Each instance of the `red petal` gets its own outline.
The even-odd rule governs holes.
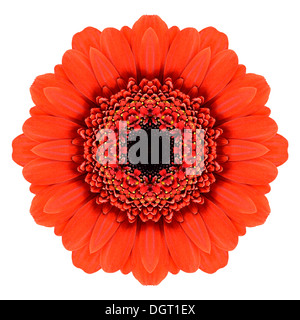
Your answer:
[[[237,69],[236,72],[231,80],[231,82],[236,80],[237,79],[243,78],[246,74],[246,67],[244,65],[240,64],[239,64]]]
[[[257,209],[257,211],[262,211],[269,214],[270,212],[270,208],[268,200],[264,194],[264,192],[261,187],[262,186],[256,187],[258,186],[243,186],[248,193],[252,200],[255,204]]]
[[[133,26],[132,31],[131,43],[133,52],[136,60],[138,60],[140,55],[141,45],[142,39],[146,31],[150,28],[155,32],[159,42],[160,53],[160,57],[159,64],[161,69],[164,63],[168,48],[169,48],[169,33],[168,28],[165,22],[159,17],[155,15],[145,15],[140,18]]]
[[[268,117],[264,116],[249,116],[247,117],[239,118],[231,120],[225,123],[220,126],[224,131],[223,135],[225,137],[239,139],[243,139],[252,141],[261,142],[268,140],[274,136],[277,132],[278,128],[276,122],[272,119]]]
[[[102,32],[100,44],[101,44],[101,50],[110,61],[116,69],[122,78],[126,79],[126,80],[130,77],[136,77],[136,70],[135,61],[130,47],[126,39],[122,33],[118,30],[113,28],[107,28]]]
[[[67,181],[75,178],[81,174],[77,170],[78,165],[72,162],[55,161],[44,159],[35,159],[24,166],[23,170],[23,174],[26,180],[33,184],[44,185],[49,185]]]
[[[58,85],[57,84],[57,79],[56,79],[54,74],[43,74],[45,75],[38,76],[34,81],[30,88],[30,91],[32,99],[35,105],[42,107],[44,107],[45,111],[50,108],[49,107],[49,102],[45,96],[43,90],[45,87]]]
[[[54,234],[58,236],[61,236],[65,228],[69,221],[69,219],[65,221],[59,221],[55,224],[54,229]]]
[[[84,54],[79,51],[75,50],[68,50],[64,55],[62,60],[62,64],[65,72],[70,80],[79,91],[88,98],[92,101],[95,101],[97,96],[101,95],[101,90],[93,72],[89,59]]]
[[[72,161],[73,156],[78,154],[82,151],[81,148],[73,144],[71,139],[67,139],[63,140],[57,140],[41,143],[35,146],[32,150],[35,154],[41,157],[54,160],[63,161]]]
[[[260,157],[268,152],[268,149],[263,145],[259,143],[254,142],[245,140],[232,139],[228,139],[228,144],[219,148],[218,154],[223,154],[229,157],[229,161],[236,161],[247,160]]]
[[[100,260],[100,251],[94,253],[90,253],[89,251],[89,247],[90,246],[86,245],[85,246],[78,250],[72,252],[72,261],[74,265],[78,268],[82,269],[84,271],[89,274],[95,273],[101,269]]]
[[[105,272],[115,272],[122,268],[122,267],[126,262],[129,256],[133,246],[135,239],[136,233],[136,229],[137,223],[130,223],[126,221],[120,224],[120,226],[117,231],[114,235],[102,249],[101,252],[101,266]]]
[[[169,254],[169,272],[171,272],[173,274],[178,274],[180,270],[175,263],[171,256]]]
[[[52,227],[55,225],[56,219],[57,217],[54,215],[50,215],[43,212],[43,209],[45,205],[49,198],[50,197],[56,192],[57,188],[57,186],[46,186],[44,190],[40,191],[33,199],[30,208],[30,212],[36,223],[47,227]]]
[[[81,248],[89,242],[94,226],[98,218],[100,213],[100,209],[98,204],[92,199],[79,209],[74,215],[68,223],[65,228],[62,235],[62,240],[64,247],[68,250],[72,251],[77,250]]]
[[[288,158],[288,151],[287,153],[288,147],[288,141],[282,136],[278,134],[277,133],[274,137],[264,142],[264,145],[270,150],[266,155],[265,153],[264,158],[270,161],[276,165],[277,166],[279,166],[286,162]]]
[[[158,37],[155,32],[152,28],[148,28],[145,32],[141,41],[139,50],[139,54],[137,58],[137,64],[140,71],[140,75],[141,79],[145,78],[149,79],[158,78],[160,74],[161,64],[162,66],[162,60],[159,41]]]
[[[221,121],[225,119],[231,118],[235,118],[243,116],[248,114],[248,110],[247,107],[256,95],[257,89],[253,87],[245,87],[243,88],[235,88],[231,90],[226,90],[225,94],[220,94],[209,106],[212,111],[213,116],[218,120]]]
[[[256,212],[256,207],[254,203],[249,196],[244,190],[240,188],[240,185],[234,183],[221,180],[218,180],[218,182],[214,184],[211,188],[210,196],[219,203],[220,203],[226,208],[238,211],[239,212],[250,214]]]
[[[168,54],[167,54],[164,71],[164,78],[171,76],[174,82],[181,74],[187,65],[199,51],[199,45],[200,41],[199,38],[199,34],[196,29],[192,28],[186,28],[179,32],[176,36],[170,47]]]
[[[236,230],[239,236],[244,236],[246,233],[246,229],[245,225],[238,222],[232,219],[230,219]]]
[[[184,90],[188,90],[195,86],[198,87],[200,86],[204,78],[208,68],[210,61],[210,59],[211,55],[209,47],[199,52],[191,61],[186,67],[182,73],[180,78],[184,79],[183,88]]]
[[[132,29],[127,26],[123,26],[120,30],[123,35],[124,35],[127,40],[129,44],[130,46],[131,44],[131,39],[132,33]]]
[[[93,252],[97,251],[100,249],[110,240],[117,230],[119,228],[120,224],[117,220],[118,215],[119,211],[115,208],[114,208],[107,214],[103,214],[99,215],[98,219],[95,225],[90,241],[90,251]],[[101,208],[102,212],[103,208]]]
[[[80,181],[71,182],[60,188],[47,202],[44,208],[44,212],[49,213],[58,213],[68,209],[72,207],[76,208],[80,207],[78,206],[87,200],[86,199],[90,196],[90,192],[88,184],[83,181],[79,180]]]
[[[260,108],[264,106],[268,100],[270,92],[270,88],[264,77],[254,74],[247,74],[243,77],[238,77],[227,86],[225,90],[221,94],[225,93],[225,91],[233,90],[234,88],[251,87],[255,87],[257,90],[256,94],[252,101],[248,106],[247,115],[251,114],[256,111]]]
[[[223,164],[224,170],[219,174],[224,177],[230,180],[241,183],[255,185],[268,184],[276,178],[278,171],[275,165],[271,162],[267,160],[260,158],[248,160],[243,161],[229,162]]]
[[[101,87],[107,87],[114,93],[118,91],[119,91],[118,83],[117,80],[121,77],[115,68],[102,52],[92,48],[90,52],[90,57],[92,66],[96,77]]]
[[[132,271],[132,272],[134,276],[141,284],[145,286],[150,285],[154,286],[158,285],[162,282],[161,281],[165,279],[168,273],[168,266],[164,265],[160,265],[151,273],[147,272],[142,263],[139,263],[141,264],[135,266]]]
[[[206,102],[215,97],[229,82],[232,78],[236,71],[238,66],[238,58],[235,52],[231,50],[224,50],[215,55],[212,59],[206,75],[204,80],[199,88],[199,95],[203,96]]]
[[[62,223],[69,220],[73,216],[74,212],[74,208],[71,208],[65,212],[60,214],[48,214],[43,211],[45,205],[50,198],[65,184],[59,184],[61,185],[47,186],[34,197],[30,208],[30,212],[36,223],[40,225],[48,227],[52,227],[57,225],[57,223]]]
[[[73,210],[72,212],[68,210],[68,212],[65,212],[58,215],[48,214],[44,212],[40,209],[39,211],[35,211],[35,212],[31,214],[36,224],[47,227],[55,227],[59,225],[61,225],[66,222],[72,217],[75,212]]]
[[[69,120],[61,118],[50,116],[33,116],[25,121],[22,129],[25,135],[31,139],[39,142],[43,142],[55,139],[62,139],[73,138],[77,135],[77,131],[80,127],[79,125]]]
[[[89,113],[90,105],[78,92],[74,90],[70,90],[54,87],[48,87],[44,89],[44,94],[45,96],[51,104],[50,110],[52,114],[59,116],[65,117],[82,121]]]
[[[29,111],[29,112],[31,116],[40,115],[49,115],[52,113],[46,112],[40,107],[34,106],[36,107],[32,107]]]
[[[145,268],[149,273],[153,272],[157,265],[158,264],[160,255],[162,238],[161,233],[160,224],[150,221],[146,223],[142,223],[139,232],[138,240],[138,244],[140,252],[142,262]]]
[[[164,230],[167,244],[170,254],[173,259],[175,263],[182,271],[187,272],[195,272],[199,267],[199,249],[189,238],[181,227],[179,222],[173,221],[169,224],[164,222]]]
[[[207,27],[199,32],[200,38],[200,49],[204,49],[208,47],[211,49],[211,55],[213,56],[219,52],[228,49],[228,40],[227,36],[223,33],[220,32],[216,29],[212,27]]]
[[[87,27],[82,31],[77,33],[73,36],[72,43],[72,48],[76,50],[80,51],[87,56],[89,56],[90,49],[91,47],[93,48],[100,49],[100,38],[101,32],[95,28],[91,27]]]
[[[243,214],[239,212],[233,211],[229,211],[225,213],[230,217],[230,219],[237,222],[246,227],[253,227],[258,226],[264,224],[269,215],[270,214],[260,210],[255,213],[251,214]]]
[[[262,192],[258,191],[255,186],[250,186],[240,185],[240,187],[244,189],[248,194],[254,203],[257,209],[256,213],[248,214],[243,214],[239,212],[232,210],[229,208],[225,209],[227,215],[233,220],[243,225],[248,227],[252,227],[260,225],[264,223],[269,215],[270,211],[270,207],[267,199]]]
[[[211,245],[209,236],[204,222],[200,214],[194,214],[187,210],[181,209],[184,214],[183,219],[184,219],[182,223],[180,224],[183,229],[190,239],[202,250],[206,252],[210,252]]]
[[[54,67],[54,72],[55,78],[59,81],[64,83],[65,84],[69,84],[70,86],[70,87],[74,88],[74,87],[67,76],[63,68],[62,64],[59,64]]]
[[[168,32],[169,36],[169,48],[170,46],[174,40],[176,36],[180,31],[180,29],[176,26],[172,26],[174,27],[169,28]]]
[[[13,160],[18,164],[21,166],[24,166],[32,160],[36,158],[35,154],[31,152],[31,149],[37,145],[37,142],[34,141],[30,139],[23,134],[21,134],[13,140],[12,145],[13,150],[12,155]]]
[[[31,190],[29,191],[35,194],[37,194],[41,192],[47,188],[48,188],[48,185],[43,185],[45,186],[41,185],[43,186],[31,184],[29,189]]]
[[[200,252],[200,269],[205,272],[211,274],[222,268],[226,266],[228,262],[228,252],[217,247],[213,245],[212,246],[211,251],[210,253]]]
[[[264,77],[254,74],[247,74],[244,78],[239,80],[241,85],[246,86],[253,86],[254,83],[257,89],[257,93],[255,97],[251,103],[249,107],[249,109],[253,109],[254,110],[261,106],[263,106],[267,103],[270,93],[270,88]]]
[[[227,217],[225,213],[212,202],[206,198],[204,205],[200,208],[201,215],[203,219],[208,231],[212,242],[221,249],[228,251],[233,250],[236,246],[238,242],[238,235],[235,228],[228,217]]]
[[[251,114],[253,115],[259,115],[270,116],[271,112],[271,109],[265,106],[263,107],[258,107],[260,108],[256,111]]]
[[[269,184],[267,185],[260,185],[250,186],[253,188],[264,194],[266,194],[270,192],[271,190],[271,188]]]
[[[169,255],[165,240],[164,238],[160,238],[160,252],[157,266],[150,274],[145,267],[141,258],[142,252],[142,247],[138,246],[137,241],[132,251],[132,272],[134,276],[141,284],[146,285],[157,285],[166,277],[168,273],[169,263]]]
[[[120,270],[124,275],[125,273],[125,275],[130,273],[132,270],[131,253],[127,260],[125,264],[124,264]]]
[[[58,79],[57,78],[54,74],[43,74],[45,75],[38,76],[34,81],[30,88],[30,91],[33,102],[47,114],[51,114],[53,106],[51,104],[45,96],[44,93],[44,89],[48,87],[59,87],[63,89],[70,90],[74,90],[73,84],[69,83],[68,83],[64,80],[62,81]]]

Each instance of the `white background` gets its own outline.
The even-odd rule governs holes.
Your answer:
[[[175,1],[124,1],[58,0],[46,1],[1,1],[0,10],[0,58],[1,158],[0,175],[1,179],[0,240],[0,299],[300,299],[300,212],[299,208],[300,192],[300,153],[299,149],[300,115],[300,88],[299,1],[252,0],[248,1]],[[264,75],[272,89],[268,105],[272,111],[271,116],[277,121],[280,133],[289,140],[289,161],[280,168],[278,177],[272,184],[272,190],[268,197],[273,212],[264,225],[248,230],[246,236],[240,238],[238,247],[230,254],[229,265],[211,276],[200,271],[193,274],[181,273],[175,276],[170,275],[157,287],[143,287],[130,275],[125,276],[120,273],[108,274],[101,271],[90,276],[72,265],[71,254],[63,248],[60,237],[55,236],[52,229],[36,225],[28,212],[32,196],[28,189],[29,185],[22,177],[21,168],[11,161],[11,140],[21,133],[22,124],[29,116],[29,109],[33,106],[29,92],[29,87],[37,75],[53,71],[53,67],[60,62],[64,52],[70,48],[72,35],[90,25],[97,28],[131,26],[142,14],[158,14],[170,26],[203,28],[211,25],[228,35],[231,49],[237,52],[240,62],[247,66],[247,71]]]

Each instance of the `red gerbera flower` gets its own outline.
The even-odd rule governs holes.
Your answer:
[[[287,160],[287,140],[277,133],[277,124],[269,117],[270,109],[265,106],[271,90],[262,76],[246,73],[246,68],[238,62],[236,52],[229,50],[227,36],[211,27],[198,31],[193,28],[169,28],[158,16],[143,16],[131,28],[123,27],[120,31],[111,27],[102,31],[89,27],[73,36],[72,48],[63,55],[62,64],[56,66],[54,73],[38,76],[31,87],[32,100],[36,104],[30,111],[31,117],[24,123],[23,133],[13,141],[13,160],[24,168],[23,175],[31,184],[31,191],[35,194],[30,211],[37,224],[54,228],[55,234],[61,236],[66,249],[71,250],[74,265],[91,274],[102,268],[106,272],[122,271],[125,275],[131,272],[143,284],[159,284],[169,273],[202,271],[213,273],[227,264],[228,252],[236,247],[239,236],[246,234],[246,227],[253,227],[264,223],[270,211],[266,193],[270,192],[269,184],[277,175],[277,167]],[[174,156],[169,164],[135,164],[124,162],[102,164],[97,160],[99,147],[98,133],[102,129],[119,130],[119,121],[125,121],[129,128],[127,133],[139,128],[146,130],[155,129],[190,129],[195,134],[197,129],[201,129],[204,146],[201,174],[185,175],[186,163],[178,165]],[[180,148],[173,140],[170,148],[177,152]],[[118,142],[115,151],[123,149]],[[193,146],[190,154],[196,155]]]

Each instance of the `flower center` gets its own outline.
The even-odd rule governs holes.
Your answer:
[[[138,141],[127,141],[127,150],[132,150],[135,152],[130,154],[130,158],[127,164],[128,168],[128,172],[134,172],[136,169],[140,171],[140,176],[148,178],[150,181],[152,177],[160,178],[160,171],[164,169],[168,172],[172,172],[172,167],[176,166],[174,159],[174,137],[170,135],[171,130],[166,129],[164,130],[160,130],[160,120],[158,120],[158,124],[148,123],[143,123],[144,119],[139,122],[140,130],[136,128],[129,131],[129,136],[136,137]],[[141,136],[137,134],[141,132]]]
[[[218,128],[214,128],[215,120],[210,114],[209,109],[202,107],[204,101],[202,97],[192,99],[187,95],[173,87],[170,77],[162,84],[156,79],[151,81],[143,79],[138,86],[134,79],[129,79],[127,88],[120,91],[109,99],[98,97],[97,101],[98,107],[91,109],[90,116],[85,119],[86,127],[77,130],[84,141],[84,160],[77,170],[86,174],[85,180],[90,186],[91,192],[97,193],[97,203],[109,202],[126,213],[129,220],[133,222],[138,216],[144,221],[150,220],[157,221],[162,217],[169,223],[175,215],[180,215],[179,210],[192,202],[203,203],[202,193],[209,192],[211,184],[215,181],[214,173],[223,170],[216,160],[216,140],[223,131]],[[193,170],[188,173],[188,169]]]

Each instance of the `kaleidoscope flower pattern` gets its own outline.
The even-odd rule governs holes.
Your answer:
[[[55,66],[54,72],[37,77],[30,89],[34,105],[30,110],[30,118],[25,121],[22,134],[13,140],[13,160],[23,168],[23,176],[31,184],[30,190],[35,195],[29,211],[37,224],[54,228],[55,235],[61,236],[64,247],[72,252],[72,264],[88,273],[94,273],[101,269],[109,273],[120,271],[124,274],[131,273],[142,285],[158,285],[169,273],[176,274],[180,271],[191,273],[201,270],[211,274],[228,264],[228,253],[237,246],[239,237],[245,235],[247,228],[264,224],[271,210],[265,195],[271,190],[269,184],[277,177],[277,168],[287,160],[288,141],[279,134],[277,124],[270,116],[270,110],[266,105],[271,89],[262,76],[246,72],[245,66],[239,63],[236,53],[228,47],[227,35],[210,26],[200,31],[193,28],[180,29],[175,26],[170,28],[159,16],[143,16],[130,28],[126,26],[120,29],[107,28],[102,31],[89,27],[73,36],[72,49],[63,54],[62,63]],[[183,146],[172,141],[168,149],[172,155],[169,163],[144,164],[122,161],[119,155],[114,163],[101,163],[98,158],[100,144],[98,134],[104,128],[116,133],[117,142],[112,145],[117,154],[122,150],[120,128],[120,122],[126,123],[126,137],[134,130],[190,130],[192,137],[201,129],[203,146],[200,170],[187,176],[188,161],[178,163],[176,157]],[[191,137],[191,155],[197,153]]]

